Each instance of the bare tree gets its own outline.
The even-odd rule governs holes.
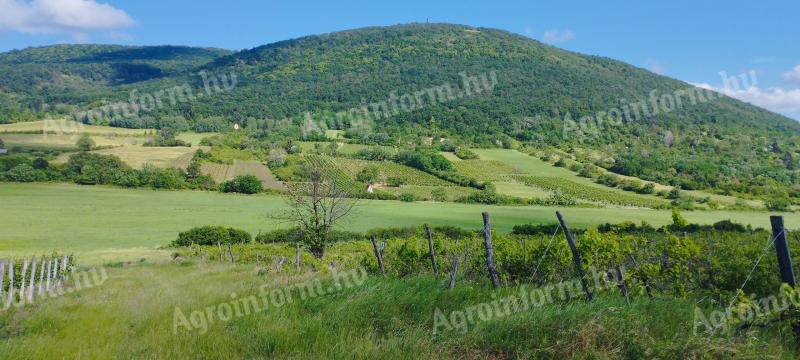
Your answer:
[[[348,215],[356,203],[353,191],[340,181],[336,177],[323,163],[316,161],[307,161],[303,168],[305,182],[297,182],[288,185],[285,201],[289,205],[282,218],[295,224],[299,227],[303,235],[303,241],[313,255],[319,259],[323,256],[329,233],[337,222]]]

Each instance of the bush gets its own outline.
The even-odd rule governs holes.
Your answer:
[[[115,174],[121,170],[129,170],[130,168],[117,157],[112,155],[105,155],[82,152],[77,154],[71,155],[64,167],[65,175],[77,183],[86,185],[103,184],[111,184],[115,178]]]
[[[366,149],[362,149],[353,154],[353,158],[376,161],[385,161],[391,159],[391,153],[383,147],[371,147]]]
[[[466,160],[475,159],[479,159],[479,155],[474,152],[468,149],[464,148],[459,148],[455,150],[454,154],[461,159]]]
[[[269,243],[296,243],[303,240],[303,234],[300,228],[294,227],[293,228],[283,229],[278,229],[263,233],[259,233],[255,238],[255,242],[268,244]],[[341,242],[361,239],[364,237],[361,233],[337,230],[333,230],[328,233],[327,238],[329,242]]]
[[[226,193],[231,193],[254,194],[262,192],[264,189],[260,180],[255,175],[242,175],[236,177],[233,179],[222,184],[221,190]]]
[[[735,223],[729,220],[723,220],[713,224],[713,228],[718,231],[723,231],[742,232],[748,232],[748,228],[741,224]]]
[[[378,180],[379,176],[379,170],[376,166],[370,165],[360,170],[356,176],[356,180],[363,183],[370,183],[370,184],[374,183]]]
[[[92,139],[88,134],[83,134],[78,140],[75,145],[82,151],[86,152],[90,151],[95,147],[95,143]]]
[[[443,202],[447,200],[447,195],[445,189],[441,187],[437,187],[431,191],[431,194],[432,200],[436,201]]]
[[[281,148],[271,149],[267,160],[267,164],[270,168],[279,167],[283,167],[286,162],[287,158],[287,154],[285,150]]]
[[[40,170],[35,169],[35,168],[28,164],[21,164],[16,166],[10,170],[5,174],[5,178],[11,181],[20,182],[27,182],[46,181],[46,175]]]
[[[654,193],[655,189],[655,184],[653,183],[647,183],[638,190],[637,192],[643,194],[650,194]]]
[[[399,201],[400,200],[406,202],[413,202],[416,200],[416,196],[413,194],[407,193],[403,193],[398,196]]]
[[[393,187],[399,187],[405,184],[406,180],[405,178],[399,177],[391,177],[387,179],[387,185]]]
[[[768,210],[772,211],[787,212],[791,211],[791,204],[787,198],[783,197],[773,197],[764,202]]]
[[[251,235],[245,231],[233,228],[228,228],[221,226],[203,226],[201,227],[196,227],[184,232],[181,232],[173,243],[174,246],[188,246],[192,244],[201,245],[215,245],[218,243],[224,244],[247,243],[251,242]]]

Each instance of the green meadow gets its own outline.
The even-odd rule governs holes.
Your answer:
[[[283,199],[276,195],[237,195],[197,191],[161,191],[64,184],[22,184],[0,183],[0,256],[30,254],[52,250],[69,251],[106,259],[136,257],[153,251],[175,240],[178,233],[195,226],[215,224],[241,228],[254,234],[288,225],[273,218],[284,209]],[[446,225],[475,229],[482,227],[481,212],[489,211],[495,229],[502,233],[510,232],[514,225],[529,223],[542,224],[556,222],[555,211],[560,209],[571,227],[584,227],[610,222],[645,221],[656,226],[671,223],[670,211],[626,208],[562,208],[519,206],[496,206],[454,203],[382,201],[360,200],[355,210],[341,225],[342,229],[360,231],[378,227],[399,227],[423,224]],[[726,219],[759,227],[769,228],[769,212],[694,211],[683,214],[692,223],[708,224]],[[788,228],[800,228],[800,213],[784,214]]]

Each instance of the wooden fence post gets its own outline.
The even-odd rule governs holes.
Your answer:
[[[220,262],[222,262],[224,261],[223,256],[224,258],[223,252],[220,241],[217,242],[218,248],[218,258]]]
[[[373,246],[374,254],[376,256],[381,273],[385,276],[385,270],[383,261],[382,256],[378,248],[376,241],[375,236],[371,236],[371,242]]]
[[[235,261],[234,255],[232,251],[232,248],[230,243],[227,244],[227,245],[230,258],[231,263],[233,264]]]
[[[285,256],[281,256],[281,257],[277,264],[277,272],[280,274],[282,271],[282,267],[286,260],[286,258]]]
[[[435,252],[433,244],[431,228],[426,224],[425,227],[427,235],[430,257],[432,265],[433,270],[436,277],[440,276],[439,275],[439,272],[435,257]]]
[[[774,243],[778,259],[781,281],[788,284],[793,288],[795,288],[797,284],[793,272],[791,258],[786,237],[786,231],[784,227],[783,216],[771,216],[770,218]]]
[[[787,234],[784,225],[784,221],[782,216],[771,216],[770,218],[772,229],[772,235],[778,259],[781,282],[786,283],[794,289],[797,286],[795,277],[793,271],[791,257],[786,236]],[[800,325],[795,319],[791,324],[794,335],[795,333],[796,342],[800,343]]]
[[[4,286],[5,272],[6,261],[7,260],[4,259],[0,260],[0,303],[2,302],[4,290]]]
[[[25,289],[27,270],[28,272],[29,261],[28,259],[24,259],[24,263],[20,279],[20,288],[19,297],[20,303],[24,303],[25,297],[25,293],[26,287]]]
[[[48,261],[47,268],[46,280],[45,289],[46,291],[50,291],[51,285],[52,271],[53,263],[53,259],[49,259]]]
[[[491,231],[491,226],[488,212],[483,212],[482,214],[484,226],[484,244],[487,257],[487,270],[493,286],[495,289],[500,287],[500,284],[494,260],[493,248],[492,244]]]
[[[8,268],[9,272],[9,276],[8,277],[9,279],[8,296],[6,304],[6,308],[10,306],[12,302],[14,293],[14,261],[12,257],[9,262]]]
[[[47,258],[42,256],[42,260],[40,265],[41,267],[39,277],[38,291],[38,295],[41,297],[43,295],[43,291],[44,277],[47,260]]]
[[[35,278],[37,266],[37,260],[35,256],[34,255],[32,262],[32,266],[29,284],[28,289],[28,295],[27,293],[28,301],[29,303],[33,303],[33,299],[35,283]]]
[[[624,275],[622,271],[620,266],[617,266],[614,268],[615,274],[614,278],[616,278],[618,286],[620,290],[626,301],[626,304],[630,305],[628,290],[627,286],[624,280]]]
[[[449,289],[453,289],[455,286],[458,267],[458,255],[457,253],[453,253],[452,267],[450,275]]]
[[[576,247],[571,233],[568,228],[561,214],[557,210],[556,214],[561,226],[564,231],[570,248],[573,255],[573,261],[576,268],[580,277],[581,283],[584,291],[585,291],[588,301],[593,301],[593,295],[589,287],[582,267],[581,260],[579,252]]]

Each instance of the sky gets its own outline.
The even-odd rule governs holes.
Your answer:
[[[297,37],[363,27],[419,22],[443,22],[504,29],[568,50],[616,59],[703,87],[711,88],[800,121],[800,0],[725,1],[697,0],[673,0],[666,2],[622,0],[590,1],[436,1],[432,0],[376,1],[339,0],[333,1],[313,1],[229,0],[225,1],[153,0],[0,0],[0,51],[63,43],[107,43],[131,45],[179,45],[202,46],[239,50]]]

